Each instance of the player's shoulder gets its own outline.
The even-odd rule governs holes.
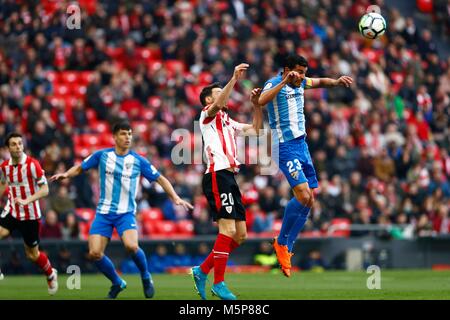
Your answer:
[[[37,159],[27,155],[27,157],[25,163],[28,164],[32,164],[36,166],[36,165],[39,166],[40,166],[40,162]]]
[[[106,148],[97,150],[92,154],[94,154],[98,156],[100,156],[105,153],[114,152],[115,148],[113,147],[109,147],[111,148]]]
[[[144,156],[133,150],[130,150],[129,155],[133,157],[139,161],[140,162],[144,161],[148,161]]]
[[[281,73],[280,73],[275,76],[267,80],[265,83],[263,90],[267,90],[275,86],[282,81],[282,78]]]
[[[4,168],[8,166],[9,162],[9,160],[5,160],[0,163],[0,168]]]

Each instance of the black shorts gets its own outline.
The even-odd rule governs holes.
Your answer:
[[[242,203],[240,191],[235,179],[233,172],[224,169],[219,171],[205,174],[202,183],[203,191],[209,203],[212,212],[213,220],[216,221],[221,218],[238,220],[242,221],[246,221],[245,213],[245,209]]]
[[[30,220],[22,221],[18,220],[11,216],[11,214],[8,214],[4,217],[0,215],[0,226],[10,231],[10,233],[17,229],[21,234],[26,245],[31,248],[39,245],[40,241],[39,235],[40,227],[40,220]]]

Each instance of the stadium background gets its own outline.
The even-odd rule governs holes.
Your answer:
[[[298,245],[300,252],[293,261],[301,268],[349,268],[341,254],[345,248],[357,248],[363,263],[395,267],[391,257],[405,249],[409,253],[401,257],[405,267],[420,255],[428,257],[423,266],[447,261],[450,224],[448,215],[450,188],[449,126],[450,76],[448,2],[435,0],[432,10],[426,6],[427,1],[344,1],[314,0],[268,1],[260,0],[212,1],[78,1],[82,12],[81,29],[69,30],[66,25],[68,1],[23,1],[1,0],[0,5],[0,143],[10,131],[19,131],[26,136],[26,152],[39,159],[48,177],[65,170],[97,149],[111,146],[110,125],[119,118],[129,118],[135,133],[134,148],[153,162],[174,185],[179,195],[196,205],[193,213],[175,209],[159,187],[144,182],[138,198],[140,231],[153,272],[163,272],[168,267],[196,264],[191,255],[200,259],[210,249],[216,229],[209,217],[206,201],[201,192],[200,183],[204,165],[173,165],[170,156],[176,141],[169,140],[173,130],[182,127],[192,132],[201,108],[197,97],[202,86],[213,81],[227,82],[235,64],[244,61],[251,64],[246,79],[237,85],[230,102],[231,114],[244,123],[252,118],[248,98],[251,88],[259,86],[279,70],[281,58],[292,51],[304,55],[309,61],[309,77],[350,75],[357,81],[350,89],[314,90],[306,92],[308,143],[321,181],[315,205]],[[97,173],[93,170],[70,181],[50,185],[50,194],[41,204],[44,212],[42,234],[43,246],[61,269],[70,264],[81,264],[85,271],[95,271],[84,258],[86,237],[99,195]],[[279,230],[284,207],[290,197],[288,185],[282,175],[259,176],[259,166],[243,166],[238,178],[247,210],[250,241],[231,259],[234,264],[256,264],[255,255],[262,252],[271,257],[268,240]],[[374,3],[380,6],[388,24],[387,34],[379,41],[364,40],[357,32],[357,21],[367,6]],[[1,241],[0,262],[6,274],[37,272],[25,261],[20,241]],[[123,272],[135,272],[119,245],[112,244],[111,255]],[[395,249],[390,245],[399,239],[408,239]],[[7,149],[1,147],[0,160],[8,157]],[[162,259],[156,252],[168,251],[168,257]],[[331,250],[328,244],[332,243],[343,245]]]

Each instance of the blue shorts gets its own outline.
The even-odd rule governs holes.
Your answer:
[[[287,179],[292,188],[302,183],[308,182],[310,188],[318,188],[318,182],[316,174],[305,138],[304,136],[298,138],[285,142],[279,144],[279,167]]]
[[[116,228],[120,238],[126,230],[132,229],[137,230],[137,226],[134,212],[129,213],[121,214],[101,214],[97,213],[93,222],[92,223],[89,234],[92,235],[100,235],[109,238],[111,238],[114,228]]]

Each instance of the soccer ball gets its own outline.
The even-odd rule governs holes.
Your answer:
[[[375,39],[379,37],[385,33],[386,27],[386,22],[384,18],[380,14],[373,12],[366,14],[362,16],[358,24],[360,33],[365,37],[371,39]]]

